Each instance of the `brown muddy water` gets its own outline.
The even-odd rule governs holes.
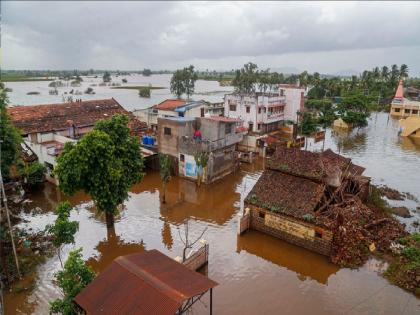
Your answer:
[[[68,199],[75,207],[71,219],[80,221],[80,229],[76,236],[76,245],[64,248],[65,255],[74,248],[83,247],[83,254],[89,265],[99,272],[108,266],[115,257],[149,249],[157,249],[172,257],[182,254],[182,245],[179,234],[183,232],[183,224],[188,221],[190,233],[198,237],[207,226],[204,238],[210,242],[210,256],[207,271],[209,276],[220,284],[214,291],[214,314],[420,314],[420,300],[413,295],[389,283],[378,274],[386,267],[382,262],[372,259],[360,269],[339,268],[330,263],[327,258],[257,232],[248,232],[242,236],[237,236],[237,223],[242,201],[262,172],[264,162],[260,161],[252,165],[242,165],[241,170],[212,185],[198,188],[190,181],[173,178],[168,187],[166,206],[160,203],[161,184],[158,172],[149,172],[141,183],[132,188],[129,200],[125,204],[115,224],[115,233],[108,233],[103,218],[96,216],[88,197],[81,194],[71,197],[64,196],[53,185],[47,185],[42,189],[28,196],[33,202],[25,206],[22,216],[27,221],[20,226],[39,230],[55,219],[53,211],[58,202]],[[367,168],[366,172],[375,182],[408,192],[420,199],[420,146],[411,141],[401,141],[396,134],[398,122],[390,119],[384,114],[374,114],[367,129],[345,136],[328,132],[325,146],[352,158]],[[41,265],[33,276],[34,284],[32,290],[6,295],[6,314],[48,314],[48,302],[60,295],[52,281],[54,272],[60,269],[58,257],[54,256]],[[208,295],[193,310],[193,314],[208,314]],[[416,201],[410,200],[404,203],[413,210],[418,206]],[[322,143],[315,144],[311,143],[309,149],[319,149]],[[413,212],[413,218],[408,220],[418,219],[418,213]]]

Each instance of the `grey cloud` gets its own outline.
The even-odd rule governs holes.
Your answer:
[[[233,63],[250,57],[265,63],[269,55],[274,60],[289,60],[295,64],[282,66],[299,66],[300,60],[290,58],[290,54],[299,54],[304,57],[321,53],[332,58],[319,65],[328,68],[328,62],[334,62],[334,55],[339,56],[341,52],[348,52],[349,58],[354,51],[367,50],[365,58],[375,65],[375,60],[368,52],[385,50],[390,47],[406,47],[401,49],[419,52],[420,4],[415,2],[403,3],[352,3],[257,2],[108,2],[2,2],[2,47],[5,68],[106,68],[135,69],[143,67],[172,68],[194,61],[200,66],[213,65],[218,68],[231,68]],[[411,69],[420,72],[419,61],[412,60]],[[337,64],[336,70],[349,67]],[[403,52],[398,63],[405,62]]]

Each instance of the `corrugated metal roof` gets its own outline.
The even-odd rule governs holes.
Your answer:
[[[119,257],[80,293],[76,296],[75,300],[88,314],[137,314],[158,315],[173,314],[181,307],[183,302],[190,298],[205,292],[211,288],[215,287],[217,283],[198,273],[190,270],[183,265],[156,250],[152,250],[136,254]]]

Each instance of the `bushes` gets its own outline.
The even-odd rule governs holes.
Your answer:
[[[23,174],[26,184],[30,186],[34,186],[38,184],[44,182],[45,178],[46,167],[42,164],[38,162],[34,162],[29,165],[29,166],[25,167]]]
[[[139,89],[139,96],[142,97],[146,98],[150,98],[151,94],[151,88],[149,87],[143,87]]]

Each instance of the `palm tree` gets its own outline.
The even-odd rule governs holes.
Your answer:
[[[389,77],[389,68],[387,66],[383,66],[382,68],[381,75],[382,81],[384,82],[388,81]]]
[[[409,77],[408,76],[408,66],[406,64],[402,64],[400,67],[400,69],[399,73],[400,79],[405,78]]]

